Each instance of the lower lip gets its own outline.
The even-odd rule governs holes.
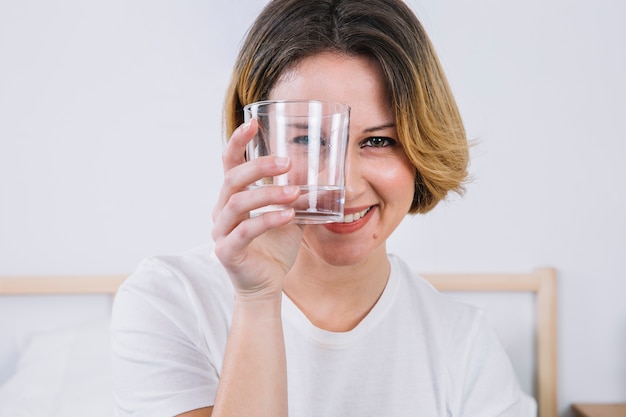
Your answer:
[[[350,223],[330,223],[323,225],[326,229],[333,233],[342,234],[347,234],[352,233],[360,229],[371,219],[372,213],[377,209],[374,205],[364,216],[357,220]]]

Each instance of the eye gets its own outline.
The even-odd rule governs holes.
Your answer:
[[[307,146],[309,145],[310,140],[308,135],[298,135],[300,136],[296,136],[291,139],[291,143],[298,145],[302,145]],[[321,137],[320,140],[320,145],[321,147],[325,147],[327,143],[325,138]]]
[[[308,145],[309,141],[309,139],[308,135],[299,135],[301,136],[296,136],[292,138],[291,142],[295,144],[302,145]]]
[[[386,137],[371,137],[366,139],[361,143],[361,147],[372,147],[379,148],[393,146],[397,144],[396,140]]]

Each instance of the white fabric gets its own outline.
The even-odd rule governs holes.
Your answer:
[[[99,417],[110,417],[113,413],[113,403],[111,386],[110,355],[110,319],[106,318],[70,327],[60,330],[31,335],[24,343],[21,349],[16,372],[9,380],[0,387],[0,416],[23,417],[82,417],[86,416]]]
[[[454,301],[433,289],[425,280],[410,271],[405,264],[394,256],[390,256],[392,270],[386,290],[370,312],[353,331],[338,333],[325,331],[313,326],[288,297],[283,296],[283,319],[288,371],[289,417],[412,416],[463,416],[482,417],[536,415],[535,401],[520,391],[509,360],[494,334],[486,324],[481,311]],[[233,290],[225,271],[208,249],[201,249],[180,256],[153,258],[144,261],[137,271],[121,288],[116,298],[113,319],[113,366],[117,416],[169,416],[212,404],[216,393],[232,311]]]

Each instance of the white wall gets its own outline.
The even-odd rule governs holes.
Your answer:
[[[240,0],[236,2],[116,0],[98,2],[25,0],[0,2],[0,274],[128,273],[144,256],[177,252],[207,242],[210,234],[210,212],[221,180],[221,102],[235,51],[249,23],[265,2],[261,0]],[[524,271],[540,265],[554,265],[560,272],[560,401],[563,411],[574,401],[626,401],[626,163],[626,24],[626,3],[620,0],[583,1],[409,0],[432,36],[455,92],[471,137],[479,140],[471,167],[474,178],[464,198],[454,198],[427,216],[408,218],[389,245],[420,271]]]

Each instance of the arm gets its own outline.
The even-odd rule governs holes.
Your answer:
[[[223,155],[225,175],[224,184],[213,213],[214,227],[212,234],[215,244],[215,253],[231,278],[235,292],[234,312],[213,412],[213,416],[222,417],[240,416],[277,417],[287,417],[287,380],[285,352],[281,316],[282,285],[286,274],[293,264],[299,248],[302,231],[298,226],[287,224],[294,218],[293,210],[269,213],[251,219],[248,214],[250,210],[270,204],[284,204],[293,202],[299,195],[299,189],[292,187],[269,187],[248,191],[247,186],[258,179],[286,172],[289,168],[289,161],[269,157],[249,162],[244,161],[245,144],[252,138],[256,130],[256,121],[238,128],[233,135]]]
[[[225,357],[224,365],[216,400],[216,415],[221,416],[249,415],[262,416],[287,416],[287,387],[285,354],[280,316],[280,300],[242,301],[237,299]]]
[[[264,300],[257,302],[238,301],[235,305],[235,309],[216,401],[216,416],[245,415],[258,415],[287,416],[287,396],[285,355],[280,314],[280,301]],[[180,414],[180,417],[209,417],[213,415],[214,407],[207,407]]]
[[[211,417],[212,413],[213,407],[204,407],[206,408],[202,408],[187,412],[178,415],[177,417]]]

